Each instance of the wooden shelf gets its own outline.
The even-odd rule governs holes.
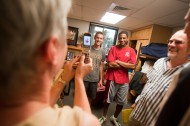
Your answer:
[[[68,45],[68,49],[79,51],[82,51],[82,48],[79,48],[75,46]]]
[[[68,47],[67,58],[65,59],[70,60],[74,58],[74,56],[81,56],[81,55],[83,51],[83,49],[79,47],[68,45]]]
[[[159,58],[148,55],[144,54],[140,54],[139,57],[140,58],[144,59],[155,60],[159,59]]]

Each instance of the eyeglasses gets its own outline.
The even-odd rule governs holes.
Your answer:
[[[183,41],[175,40],[168,40],[168,44],[172,44],[174,41],[175,45],[184,44],[184,42]]]

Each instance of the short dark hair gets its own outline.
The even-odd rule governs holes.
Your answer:
[[[128,32],[126,31],[122,31],[117,35],[120,36],[122,34],[126,34],[127,38],[128,36]]]

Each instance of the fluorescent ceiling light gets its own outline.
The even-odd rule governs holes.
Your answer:
[[[110,23],[111,24],[115,24],[125,18],[126,16],[115,14],[114,13],[106,12],[106,14],[104,15],[100,21],[103,22]]]

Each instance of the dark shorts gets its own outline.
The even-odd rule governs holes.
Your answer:
[[[98,82],[90,82],[84,81],[84,84],[87,95],[89,98],[94,99],[96,98],[96,95]]]

